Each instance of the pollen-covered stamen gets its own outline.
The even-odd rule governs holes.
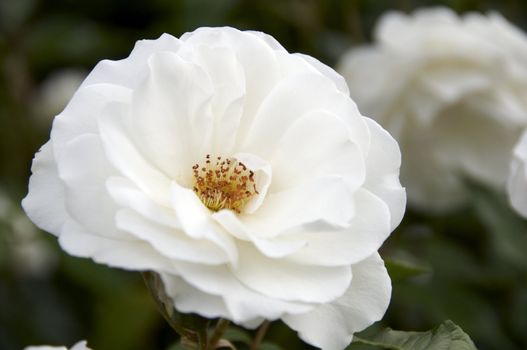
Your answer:
[[[194,183],[193,189],[203,203],[210,209],[214,211],[218,211],[222,209],[230,209],[240,214],[247,202],[249,202],[254,195],[258,194],[254,178],[254,172],[250,170],[241,162],[235,159],[223,159],[219,156],[213,159],[208,154],[204,165],[196,164],[192,167],[193,171]]]

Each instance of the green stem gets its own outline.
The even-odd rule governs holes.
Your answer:
[[[208,342],[207,327],[201,327],[197,330],[198,342],[198,346],[199,350],[208,350]]]
[[[157,306],[158,310],[170,326],[182,337],[193,338],[193,335],[187,330],[180,325],[177,321],[173,319],[174,310],[172,302],[165,292],[162,281],[159,276],[159,275],[154,272],[148,271],[144,271],[142,275],[146,285]]]
[[[252,342],[250,346],[250,350],[256,350],[260,347],[261,343],[267,332],[270,325],[270,321],[264,321],[256,333],[255,337]]]
[[[230,323],[230,321],[225,319],[219,319],[219,320],[216,325],[215,329],[209,341],[209,348],[212,350],[214,349],[228,327]]]

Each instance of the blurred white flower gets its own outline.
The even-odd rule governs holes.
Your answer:
[[[289,53],[270,36],[257,32],[243,32],[228,27],[199,29],[178,39],[166,34],[155,40],[139,41],[129,57],[120,61],[103,61],[96,66],[53,125],[51,138],[34,158],[28,196],[22,201],[27,214],[38,226],[58,236],[62,248],[73,255],[92,258],[100,263],[132,270],[152,270],[160,272],[177,309],[210,317],[223,317],[252,328],[266,319],[282,319],[308,342],[326,349],[343,349],[351,340],[353,333],[382,318],[390,299],[391,283],[377,250],[400,221],[405,207],[405,193],[399,182],[400,153],[396,142],[379,125],[359,113],[341,76],[312,57]]]
[[[23,349],[26,350],[68,350],[68,348],[61,346],[55,347],[57,346],[30,346]],[[91,350],[91,349],[87,347],[87,342],[85,341],[79,341],[79,342],[72,346],[69,350]]]
[[[47,125],[53,118],[63,110],[75,92],[79,87],[87,74],[84,70],[77,68],[69,68],[56,71],[49,75],[42,83],[38,90],[33,106],[34,113],[41,121],[45,121]]]
[[[40,278],[48,276],[56,267],[57,257],[53,250],[39,234],[35,227],[20,208],[18,203],[16,203],[10,198],[0,188],[0,226],[4,232],[1,238],[6,240],[6,251],[0,252],[7,257],[7,262],[15,274],[26,277]]]
[[[511,205],[519,214],[526,218],[527,218],[527,131],[525,131],[514,149],[510,169],[509,180],[508,178],[507,189]]]
[[[417,11],[409,16],[395,11],[384,15],[375,29],[375,45],[350,50],[341,60],[339,69],[349,83],[351,95],[363,112],[377,119],[399,142],[404,160],[401,172],[401,182],[407,186],[409,203],[421,209],[438,211],[449,210],[465,202],[466,196],[463,180],[468,178],[504,191],[511,150],[527,123],[527,37],[495,12],[486,16],[474,13],[460,17],[447,8],[431,8]]]

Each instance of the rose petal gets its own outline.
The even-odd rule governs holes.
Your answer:
[[[401,164],[401,155],[396,141],[381,127],[373,120],[366,118],[367,123],[372,136],[371,139],[370,149],[366,159],[367,175],[364,187],[384,201],[390,210],[391,218],[391,230],[395,229],[401,221],[404,214],[406,202],[406,194],[399,181],[399,171]]]
[[[328,350],[341,350],[348,346],[352,339],[354,333],[358,332],[382,318],[389,304],[391,293],[391,282],[383,262],[377,253],[353,266],[353,279],[350,286],[344,295],[335,301],[328,304],[324,304],[305,314],[286,314],[282,319],[287,325],[298,332],[300,337],[309,344]]]
[[[170,260],[162,256],[148,244],[142,241],[136,240],[118,240],[99,236],[87,231],[81,226],[72,220],[67,220],[63,227],[59,237],[59,242],[62,248],[71,255],[79,257],[92,258],[95,262],[128,270],[153,270],[171,272],[175,272],[174,264]]]
[[[245,97],[243,107],[243,113],[236,138],[236,144],[240,146],[247,134],[247,129],[251,126],[257,111],[260,107],[262,101],[280,78],[280,72],[275,52],[268,44],[265,40],[251,33],[242,32],[233,28],[226,27],[219,30],[215,28],[199,28],[191,33],[185,33],[181,38],[181,40],[194,45],[205,45],[213,47],[226,47],[234,51],[238,60],[243,68],[245,79]]]
[[[124,118],[128,112],[126,106],[121,104],[112,104],[106,107],[105,113],[98,120],[100,131],[100,135],[105,151],[106,157],[121,174],[131,180],[145,193],[158,203],[168,206],[170,201],[168,195],[168,191],[170,180],[162,173],[145,160],[131,141],[125,130],[125,123]]]
[[[339,91],[331,80],[317,72],[301,73],[286,77],[277,84],[262,103],[256,115],[251,128],[246,136],[243,148],[250,152],[265,158],[276,149],[278,142],[292,123],[297,119],[312,111],[321,110],[340,116],[347,116],[343,120],[348,124],[351,138],[362,149],[366,150],[369,146],[369,133],[353,101],[346,95]]]
[[[124,102],[129,101],[131,94],[131,90],[119,86],[106,83],[93,85],[80,88],[74,95],[62,113],[61,113],[53,120],[53,127],[51,131],[51,137],[55,158],[59,159],[62,153],[66,148],[67,143],[78,136],[85,134],[98,134],[97,117],[102,114],[109,103]]]
[[[195,264],[187,264],[179,263],[178,266],[179,275],[188,283],[200,290],[208,294],[217,295],[223,298],[230,315],[229,319],[237,323],[241,323],[253,320],[256,318],[263,318],[273,320],[280,318],[284,313],[288,312],[292,313],[305,312],[312,309],[313,305],[298,301],[290,302],[275,298],[268,297],[242,284],[233,274],[227,266],[206,266]]]
[[[387,205],[378,197],[367,190],[361,189],[355,194],[355,216],[348,229],[337,231],[322,230],[318,232],[294,232],[287,236],[291,239],[304,240],[308,243],[301,249],[289,257],[293,261],[303,264],[322,266],[334,266],[347,265],[359,262],[379,249],[392,230],[390,222],[391,215]]]
[[[166,257],[172,259],[181,260],[194,263],[209,264],[219,264],[229,262],[229,258],[226,252],[222,250],[219,246],[206,239],[201,239],[197,240],[190,238],[179,230],[160,225],[144,218],[132,210],[126,209],[121,209],[116,216],[116,224],[118,228],[127,232],[138,238],[151,244],[157,252]]]
[[[132,209],[144,217],[160,224],[175,229],[181,229],[181,226],[174,213],[171,209],[156,203],[143,192],[131,181],[123,177],[112,176],[107,179],[106,183],[106,187],[110,195],[119,207]]]
[[[127,238],[126,234],[118,231],[115,226],[114,217],[117,207],[108,194],[105,184],[107,177],[113,174],[114,170],[107,161],[99,137],[93,134],[86,134],[77,137],[68,143],[58,162],[58,172],[65,188],[65,206],[70,216],[89,231],[101,236],[120,238]]]
[[[272,181],[272,167],[268,162],[252,154],[244,153],[236,153],[233,157],[247,166],[247,168],[254,172],[254,178],[257,192],[257,195],[246,204],[243,210],[244,214],[252,214],[258,209],[265,199],[267,192]]]
[[[239,243],[239,265],[232,269],[232,273],[245,285],[269,297],[283,300],[319,303],[329,302],[342,295],[349,285],[351,278],[351,269],[347,266],[326,267],[320,266],[310,266],[298,264],[282,259],[274,259],[266,257],[249,244],[245,243]],[[324,288],[320,288],[323,284]]]
[[[354,191],[353,184],[349,185],[346,178],[338,176],[324,176],[302,183],[290,189],[276,193],[268,193],[266,199],[255,213],[245,216],[238,216],[254,237],[275,237],[290,231],[297,231],[301,229],[309,232],[332,229],[341,229],[349,226],[354,214],[354,203],[353,199]]]
[[[214,222],[211,218],[209,210],[204,206],[192,190],[179,186],[176,182],[171,184],[172,205],[177,218],[180,223],[184,233],[195,239],[201,239],[205,238],[219,245],[227,254],[232,264],[237,264],[238,259],[238,255],[235,243],[232,238],[225,233],[221,227]]]
[[[58,176],[57,166],[54,159],[51,141],[43,145],[37,154],[36,154],[31,167],[32,175],[29,182],[29,190],[27,196],[22,200],[22,205],[26,213],[29,217],[38,227],[55,235],[59,234],[64,223],[69,218],[64,205],[64,188]]]
[[[135,47],[127,58],[118,61],[104,60],[98,63],[82,84],[82,87],[101,83],[105,83],[110,81],[117,85],[134,89],[144,78],[146,61],[149,56],[156,52],[165,51],[178,52],[180,45],[180,40],[168,34],[162,34],[157,40],[141,40],[137,41]],[[135,72],[135,74],[130,74],[130,72]]]
[[[294,240],[282,239],[281,237],[261,238],[259,237],[258,233],[253,232],[241,221],[238,218],[231,210],[222,210],[213,214],[212,218],[221,225],[224,229],[237,238],[243,240],[250,240],[260,252],[269,257],[274,258],[278,258],[287,256],[298,250],[306,244],[306,241],[299,240]]]
[[[149,74],[134,92],[132,105],[125,121],[128,125],[127,133],[151,164],[171,178],[188,185],[191,179],[193,165],[211,151],[211,137],[214,125],[214,117],[211,110],[211,100],[214,95],[214,91],[211,80],[206,71],[195,63],[186,61],[174,53],[168,52],[158,52],[149,57],[148,62]]]
[[[326,175],[333,175],[346,177],[349,188],[357,188],[363,184],[365,177],[364,157],[359,146],[352,140],[346,124],[339,118],[332,114],[322,110],[318,110],[308,113],[294,122],[287,130],[278,144],[274,153],[269,157],[275,177],[270,190],[274,192],[293,187],[303,181]]]

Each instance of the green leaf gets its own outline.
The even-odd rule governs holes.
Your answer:
[[[258,350],[282,350],[282,348],[276,344],[268,342],[263,342],[258,348]]]
[[[392,281],[397,281],[404,280],[410,278],[430,272],[428,268],[409,261],[389,258],[386,258],[384,261],[389,274]]]
[[[447,320],[437,327],[430,331],[424,332],[410,332],[398,331],[388,328],[369,338],[354,336],[354,342],[381,347],[382,349],[401,350],[476,350],[476,347],[468,335],[458,326],[451,321]]]

